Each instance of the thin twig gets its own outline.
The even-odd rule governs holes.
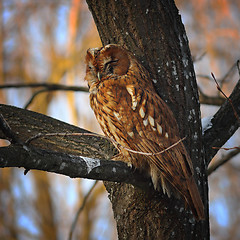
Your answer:
[[[206,55],[206,51],[204,52],[200,55],[201,56],[195,57],[193,59],[194,64],[195,63],[201,60],[202,60],[202,58]]]
[[[13,88],[44,88],[35,92],[29,100],[25,105],[24,109],[27,109],[31,103],[32,103],[36,96],[40,94],[41,93],[51,91],[72,91],[89,92],[88,88],[87,87],[75,86],[69,86],[61,84],[57,84],[39,83],[35,83],[19,84],[15,83],[17,84],[8,84],[0,85],[0,89]]]
[[[77,222],[81,212],[82,212],[90,195],[93,190],[98,182],[99,181],[95,181],[94,185],[91,188],[84,198],[83,201],[76,214],[73,222],[71,226],[71,228],[69,234],[68,240],[71,240],[73,235],[74,230],[76,226]]]
[[[229,154],[225,155],[222,159],[215,163],[214,163],[211,165],[210,166],[207,171],[208,176],[221,166],[230,160],[235,156],[240,153],[240,149],[239,148],[235,148],[235,150],[231,151]]]
[[[223,92],[218,83],[213,73],[211,73],[212,76],[217,86],[218,91],[221,92],[221,93],[228,101],[230,103],[233,110],[235,116],[239,123],[240,123],[240,119],[236,111],[232,102],[230,98],[228,98],[224,92]]]
[[[49,85],[48,88],[46,88],[36,91],[25,105],[24,109],[27,109],[31,103],[32,103],[36,96],[40,94],[40,93],[54,91],[74,91],[89,92],[88,88],[84,87],[80,87],[68,86],[53,84],[54,85]]]
[[[225,98],[224,98],[220,96],[209,96],[204,93],[203,92],[200,87],[198,87],[199,93],[199,99],[201,104],[206,104],[211,105],[220,106],[225,102]]]
[[[130,152],[142,155],[151,156],[153,156],[161,154],[169,150],[177,145],[181,142],[187,138],[185,137],[179,140],[175,143],[171,145],[165,149],[159,152],[154,153],[150,153],[138,151],[133,150],[123,146],[119,144],[120,146],[121,147],[126,150]]]
[[[75,91],[79,91],[88,92],[88,88],[79,86],[69,86],[61,84],[57,84],[41,83],[33,83],[21,84],[17,83],[15,84],[7,84],[1,85],[0,83],[0,89],[11,88],[36,88],[40,87],[51,90],[58,90]]]
[[[26,104],[25,103],[24,109],[27,109],[33,101],[35,97],[41,93],[49,91],[53,91],[49,89],[40,89],[42,90],[37,91],[34,93],[33,94]]]
[[[220,81],[221,85],[223,85],[223,84],[234,69],[235,69],[236,65],[237,64],[238,64],[239,59],[236,64],[235,62],[230,68],[226,74],[222,77]]]

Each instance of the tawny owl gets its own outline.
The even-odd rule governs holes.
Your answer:
[[[132,53],[117,45],[111,44],[104,47],[91,49],[87,50],[86,61],[87,66],[85,78],[88,82],[90,93],[90,104],[103,131],[108,137],[113,139],[118,145],[123,146],[120,150],[121,157],[120,159],[137,168],[150,174],[155,189],[161,189],[169,196],[173,191],[179,193],[189,206],[197,220],[204,218],[204,209],[199,192],[193,177],[193,169],[191,160],[181,140],[178,144],[161,154],[156,154],[166,149],[180,140],[178,126],[173,114],[166,104],[155,91],[148,72],[137,60]],[[139,152],[138,154],[128,150],[129,149]],[[142,153],[151,153],[146,155]]]

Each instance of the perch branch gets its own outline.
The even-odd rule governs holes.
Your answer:
[[[147,152],[137,151],[126,147],[117,142],[113,139],[106,136],[101,135],[94,133],[48,133],[44,134],[38,133],[38,134],[27,139],[25,143],[28,144],[34,140],[40,138],[42,138],[50,136],[60,136],[64,137],[69,136],[94,136],[103,138],[108,140],[114,144],[117,148],[121,148],[133,153],[143,155],[150,156],[159,155],[165,152],[178,145],[178,144],[186,139],[186,137],[180,139],[168,147],[158,152]]]
[[[85,130],[65,123],[41,114],[26,110],[20,109],[15,107],[0,104],[0,112],[10,127],[13,132],[17,134],[19,142],[6,147],[0,147],[0,167],[22,167],[26,169],[34,169],[56,173],[68,176],[72,178],[84,178],[108,181],[129,183],[147,190],[152,184],[149,177],[145,177],[135,169],[131,169],[124,162],[114,161],[110,160],[113,155],[117,153],[116,149],[107,139],[97,136],[90,136],[86,135],[80,136],[68,136],[64,137],[60,136],[53,136],[36,139],[29,144],[25,141],[33,136],[36,136],[38,132],[45,133],[53,132],[80,133],[91,133]],[[11,140],[11,136],[7,135],[0,128],[0,138]]]

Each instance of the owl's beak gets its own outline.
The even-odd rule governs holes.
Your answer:
[[[101,81],[101,76],[100,72],[97,72],[97,76],[99,81]]]

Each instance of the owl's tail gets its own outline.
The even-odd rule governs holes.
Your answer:
[[[188,187],[187,187],[189,194],[190,195],[186,197],[186,200],[191,209],[192,212],[196,219],[197,220],[203,220],[205,217],[204,211],[204,207],[196,184],[193,177],[191,177],[187,182]]]

